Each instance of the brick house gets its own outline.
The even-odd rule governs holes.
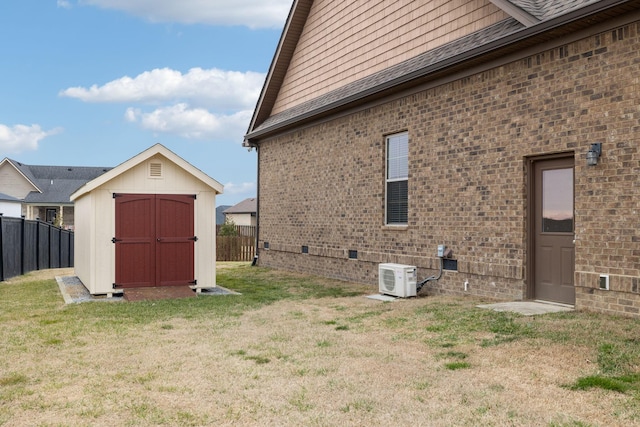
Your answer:
[[[539,1],[480,0],[469,2],[434,0],[425,2],[297,0],[293,5],[243,144],[258,151],[258,182],[259,264],[373,284],[377,284],[378,264],[391,262],[418,266],[419,279],[439,272],[438,244],[451,249],[441,279],[429,283],[423,293],[469,294],[508,300],[538,299],[574,305],[577,309],[640,316],[640,46],[640,1]]]

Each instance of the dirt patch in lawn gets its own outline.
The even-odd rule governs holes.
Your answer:
[[[506,328],[474,328],[470,322],[480,322],[491,315],[474,307],[479,300],[438,297],[416,298],[387,303],[359,296],[353,297],[286,300],[233,315],[194,316],[188,305],[214,299],[185,299],[181,313],[132,327],[109,327],[111,304],[60,306],[71,318],[76,311],[92,310],[92,326],[54,329],[66,317],[40,313],[36,320],[20,320],[24,333],[3,331],[13,350],[1,356],[0,397],[11,404],[0,404],[0,425],[119,425],[348,426],[475,426],[480,425],[539,426],[619,426],[640,425],[637,396],[596,389],[577,392],[566,387],[577,378],[597,370],[593,348],[586,344],[541,338],[507,340]],[[460,318],[460,330],[442,321],[445,311],[459,309],[461,303],[470,314]],[[540,318],[515,318],[514,327],[531,328]],[[137,305],[141,311],[154,309],[150,302]]]

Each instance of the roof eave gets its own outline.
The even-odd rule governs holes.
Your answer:
[[[507,0],[490,0],[493,4],[518,21],[522,24],[528,27],[538,24],[540,20],[526,11]]]
[[[248,129],[248,133],[260,122],[268,117],[276,99],[278,90],[282,83],[305,23],[312,4],[314,0],[295,0],[292,5],[279,41],[263,86],[259,97]]]
[[[260,139],[268,137],[289,129],[297,125],[331,114],[384,95],[395,88],[409,85],[414,81],[416,86],[427,77],[443,71],[447,69],[481,57],[534,37],[549,33],[554,30],[577,21],[586,19],[599,13],[630,3],[638,2],[635,0],[604,0],[572,11],[558,17],[544,21],[532,26],[527,27],[498,39],[445,59],[416,71],[392,79],[353,95],[341,99],[275,124],[271,126],[249,132],[245,135],[243,146],[248,147],[257,147]]]

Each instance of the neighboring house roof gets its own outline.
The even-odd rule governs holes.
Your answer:
[[[224,209],[224,214],[245,214],[250,213],[255,214],[257,211],[257,198],[248,198],[235,205],[225,210]]]
[[[638,7],[639,1],[605,0],[490,0],[511,17],[500,22],[426,52],[408,60],[358,80],[274,115],[271,113],[311,7],[313,0],[296,0],[292,7],[250,124],[243,145],[251,147],[256,139],[260,139],[308,121],[377,99],[403,88],[408,88],[442,76],[444,72],[450,73],[454,70],[461,70],[523,48],[593,24],[610,17]]]
[[[21,200],[12,196],[4,194],[5,193],[0,193],[0,200],[3,201],[12,202],[16,202],[21,203]]]
[[[89,182],[85,184],[71,195],[72,201],[88,193],[120,175],[126,171],[158,154],[163,156],[181,168],[213,189],[219,194],[223,194],[223,185],[186,161],[159,143],[155,145],[142,152]]]
[[[5,158],[3,162],[7,162],[13,166],[22,176],[32,184],[38,191],[33,191],[25,197],[24,202],[32,204],[71,204],[70,195],[76,190],[87,182],[103,174],[112,168],[105,167],[52,166],[29,165],[10,159]]]

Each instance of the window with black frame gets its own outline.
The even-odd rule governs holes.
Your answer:
[[[407,132],[391,135],[386,138],[386,224],[391,225],[406,225],[408,217],[408,133]]]

